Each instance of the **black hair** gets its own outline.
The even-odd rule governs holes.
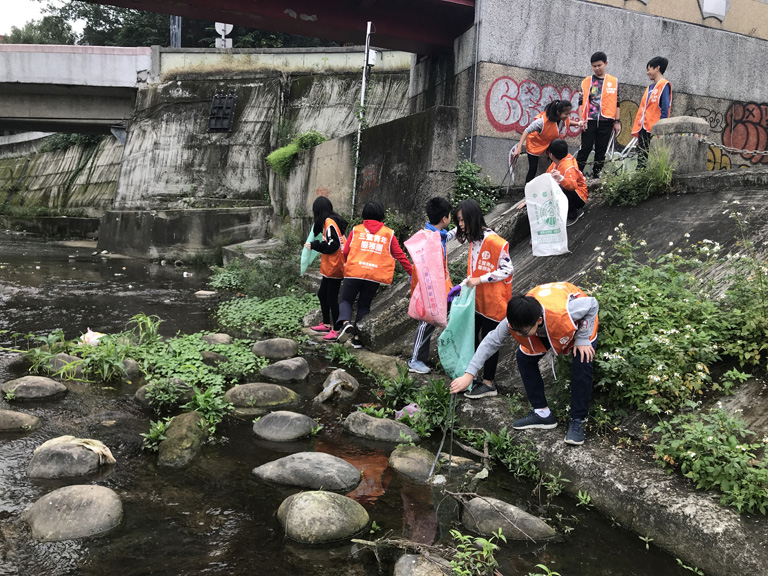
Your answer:
[[[364,207],[362,213],[362,218],[365,220],[373,220],[383,222],[385,215],[385,210],[382,204],[376,201],[369,201]]]
[[[543,309],[540,303],[532,296],[517,295],[512,297],[507,304],[507,308],[506,317],[508,321],[509,328],[514,331],[521,331],[528,329],[537,324],[538,320],[543,314]]]
[[[590,63],[593,63],[601,61],[607,63],[607,55],[602,51],[598,51],[594,53],[593,53],[590,60]]]
[[[648,61],[647,68],[654,68],[659,67],[661,74],[664,74],[667,68],[668,64],[668,59],[663,57],[657,56]]]
[[[472,199],[465,199],[459,203],[454,212],[454,218],[457,223],[456,237],[461,243],[482,240],[484,236],[484,231],[487,227],[480,207],[476,200]],[[458,213],[461,212],[464,225],[463,231],[458,225]]]
[[[331,201],[326,197],[322,196],[318,196],[313,203],[312,210],[314,219],[313,232],[315,235],[323,233],[324,225],[327,218],[331,218],[335,215]]]
[[[573,107],[572,102],[565,100],[554,100],[545,107],[544,111],[546,116],[550,121],[557,122],[560,120],[560,116],[566,109],[570,109]]]
[[[451,204],[447,199],[441,196],[436,196],[427,201],[426,206],[426,213],[430,224],[435,225],[439,223],[444,217],[450,216],[451,212]]]
[[[550,152],[557,160],[561,160],[567,156],[568,152],[568,145],[565,140],[561,139],[555,139],[549,144],[547,148],[547,152]]]

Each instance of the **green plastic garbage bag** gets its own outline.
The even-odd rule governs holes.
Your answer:
[[[317,256],[319,252],[303,247],[302,249],[300,265],[300,275],[304,275],[307,269]],[[311,229],[305,243],[309,243],[322,240],[322,233],[315,235]]]
[[[464,374],[475,352],[475,288],[463,286],[459,296],[453,300],[450,311],[447,326],[438,339],[438,350],[440,361],[446,373],[453,379]]]

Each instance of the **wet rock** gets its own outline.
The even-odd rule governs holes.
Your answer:
[[[35,416],[19,412],[8,410],[0,410],[0,432],[24,432],[34,430],[40,426],[40,419]]]
[[[186,466],[199,452],[202,444],[208,436],[208,429],[204,418],[196,410],[173,418],[166,432],[166,439],[161,442],[159,446],[158,465],[177,468]]]
[[[401,443],[411,441],[417,444],[420,440],[419,436],[408,426],[399,422],[384,418],[378,418],[369,415],[361,411],[357,411],[352,413],[345,419],[343,427],[345,431],[351,434],[374,440]]]
[[[357,380],[343,369],[336,369],[328,376],[323,385],[323,391],[314,398],[314,402],[320,403],[331,399],[350,398],[357,394],[359,388],[359,384]]]
[[[194,296],[199,299],[207,299],[215,297],[218,293],[215,291],[201,290],[194,292]]]
[[[272,360],[282,360],[294,357],[298,352],[298,344],[294,340],[286,338],[275,338],[256,342],[253,346],[252,351],[254,355],[266,358]]]
[[[202,359],[203,363],[209,366],[215,366],[221,363],[224,363],[228,361],[227,357],[221,354],[214,352],[204,350],[200,352]]]
[[[361,349],[353,351],[359,361],[375,373],[382,375],[388,378],[398,378],[398,366],[407,366],[404,362],[394,357],[375,353],[368,350]]]
[[[317,490],[348,491],[354,488],[360,483],[361,473],[356,467],[340,458],[326,453],[318,452],[300,452],[273,461],[253,469],[253,474],[263,480]]]
[[[213,334],[204,335],[202,338],[203,341],[211,345],[215,345],[220,344],[228,345],[232,344],[232,337],[225,333],[217,333]]]
[[[300,397],[293,391],[280,385],[265,383],[249,383],[233,387],[225,393],[225,399],[234,405],[237,414],[246,415],[263,414],[267,409],[290,404],[297,401]]]
[[[455,455],[450,455],[444,451],[440,453],[439,463],[442,469],[446,469],[449,465],[449,459],[450,461],[450,470],[467,471],[478,471],[483,468],[482,464],[478,463],[471,459]]]
[[[123,514],[122,504],[118,495],[112,489],[95,485],[76,485],[58,489],[42,497],[24,512],[23,516],[29,525],[35,539],[41,541],[59,541],[86,537],[104,533],[120,524]]]
[[[254,433],[260,438],[271,441],[282,442],[292,441],[304,437],[309,436],[317,425],[316,421],[308,416],[290,411],[275,411],[264,416],[254,423],[253,428]]]
[[[393,576],[444,576],[444,573],[438,565],[417,554],[407,554],[400,557],[395,565],[394,569]],[[448,566],[446,561],[446,568]]]
[[[297,357],[279,361],[264,368],[260,373],[263,377],[278,381],[285,382],[293,380],[304,380],[309,374],[309,367],[307,361],[302,357]]]
[[[490,536],[500,528],[507,539],[516,540],[527,540],[531,538],[537,541],[554,537],[556,534],[555,530],[540,519],[526,512],[515,506],[494,498],[484,497],[476,497],[463,507],[462,520],[463,525],[472,531],[486,537]]]
[[[49,479],[69,477],[85,476],[97,472],[99,468],[99,457],[96,453],[81,445],[73,443],[63,443],[46,447],[34,454],[27,468],[27,475],[31,478],[44,478]]]
[[[83,379],[82,364],[82,359],[76,356],[60,353],[49,360],[49,364],[53,371],[57,373],[61,370],[60,375],[65,378],[79,380]]]
[[[360,504],[350,498],[332,492],[310,491],[293,495],[285,499],[278,509],[278,517],[288,537],[299,542],[315,544],[336,541],[351,537],[367,526],[369,519],[368,513]]]
[[[398,472],[418,482],[427,482],[431,466],[434,460],[435,456],[427,450],[423,448],[409,445],[401,445],[396,448],[389,457],[389,465]]]
[[[141,375],[142,373],[140,365],[134,360],[130,358],[126,358],[122,361],[125,371],[126,375],[129,380],[137,377]]]
[[[32,360],[30,356],[25,354],[21,354],[16,356],[6,365],[10,370],[17,371],[28,371],[33,364]]]
[[[67,388],[62,384],[49,378],[40,376],[25,376],[20,378],[5,382],[0,388],[0,390],[7,397],[10,393],[15,400],[42,400],[54,398],[62,395],[67,392]]]
[[[320,324],[323,320],[322,313],[322,309],[312,309],[303,317],[302,324],[304,328],[309,328],[316,325]]]

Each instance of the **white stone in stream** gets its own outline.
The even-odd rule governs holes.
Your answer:
[[[282,442],[292,441],[304,437],[309,436],[317,425],[316,421],[308,416],[290,411],[274,411],[260,418],[254,423],[253,428],[254,433],[260,438],[271,441]]]
[[[202,339],[205,342],[211,345],[221,344],[228,345],[232,344],[232,337],[225,333],[216,333],[214,334],[208,334],[203,336]]]
[[[423,448],[409,445],[399,445],[391,454],[389,460],[389,465],[398,472],[418,482],[426,482],[429,478],[429,474],[431,466],[435,458],[434,454]]]
[[[488,497],[476,497],[464,506],[461,519],[464,526],[480,535],[488,537],[497,532],[500,527],[506,539],[517,540],[544,540],[556,536],[556,531],[542,520],[528,513],[513,505],[497,499]]]
[[[361,473],[356,467],[342,459],[327,453],[317,452],[300,452],[272,461],[253,469],[253,474],[262,479],[267,481],[318,490],[345,491],[351,490],[359,484],[361,477]]]
[[[199,299],[206,299],[214,297],[218,294],[217,293],[216,291],[201,290],[194,292],[194,296]]]
[[[40,419],[35,416],[10,410],[0,410],[0,432],[24,432],[34,430],[40,426]]]
[[[57,397],[64,394],[69,390],[62,384],[49,378],[40,376],[26,376],[6,382],[0,387],[0,391],[7,396],[10,392],[16,400],[43,400]]]
[[[344,430],[351,434],[373,440],[400,443],[406,443],[410,441],[417,444],[421,439],[411,428],[404,424],[390,419],[382,418],[377,418],[360,411],[356,411],[351,413],[345,420],[343,426]]]
[[[284,528],[286,536],[298,542],[316,544],[342,540],[353,536],[364,529],[369,521],[368,513],[359,503],[348,497],[331,492],[319,491],[308,491],[290,496],[283,501],[278,510],[278,518]]]
[[[261,376],[277,381],[284,382],[295,380],[305,380],[309,374],[309,366],[306,360],[302,357],[296,357],[274,363],[268,366],[261,371]]]
[[[271,360],[282,360],[294,357],[298,352],[298,343],[292,339],[286,338],[273,338],[256,342],[252,348],[252,354]]]
[[[61,443],[44,447],[33,454],[27,469],[27,473],[30,478],[42,478],[49,479],[84,476],[97,472],[99,468],[99,456],[91,450],[81,445],[74,443]]]

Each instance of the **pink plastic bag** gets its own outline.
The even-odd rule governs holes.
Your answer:
[[[411,297],[408,313],[410,317],[444,328],[447,324],[447,301],[443,249],[439,232],[426,230],[420,230],[404,243],[410,254],[414,265],[418,281]]]

